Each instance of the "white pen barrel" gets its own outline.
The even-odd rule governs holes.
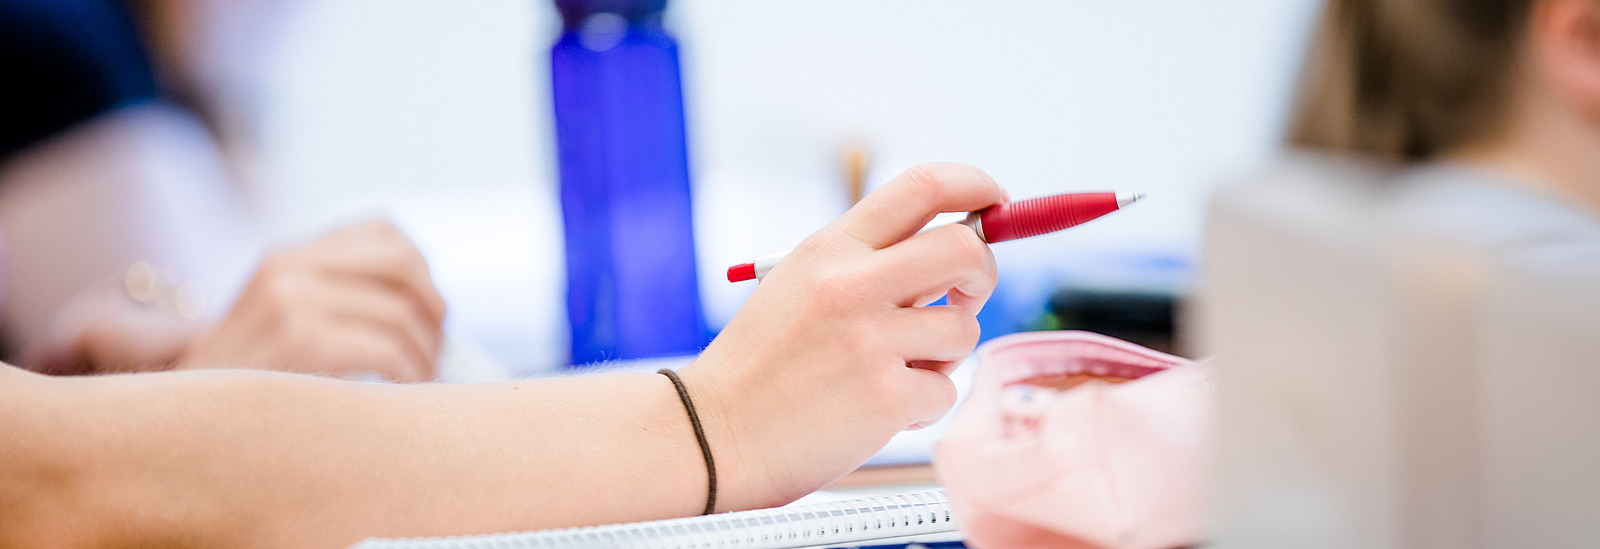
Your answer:
[[[755,275],[758,280],[763,279],[772,268],[787,255],[793,250],[790,250],[761,256],[754,260]]]

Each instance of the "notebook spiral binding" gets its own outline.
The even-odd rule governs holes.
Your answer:
[[[955,531],[944,489],[938,489],[886,496],[668,520],[494,535],[384,540],[369,540],[355,547],[359,549],[508,549],[565,548],[711,549],[733,548],[772,549],[803,547]]]

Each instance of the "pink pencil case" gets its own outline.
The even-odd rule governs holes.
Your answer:
[[[974,388],[935,453],[936,472],[947,489],[958,521],[974,546],[982,548],[1087,547],[1165,549],[1203,541],[1203,488],[1208,464],[1213,383],[1210,366],[1089,332],[1064,331],[1017,334],[998,338],[980,346]]]

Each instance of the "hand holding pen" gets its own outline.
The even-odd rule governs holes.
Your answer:
[[[872,455],[896,432],[927,426],[946,414],[957,394],[947,374],[971,352],[981,332],[975,316],[995,289],[997,274],[993,254],[976,229],[952,224],[926,227],[940,212],[1005,212],[1024,203],[1010,201],[998,184],[983,171],[968,165],[941,163],[916,166],[864,197],[855,207],[799,244],[759,287],[709,347],[681,375],[707,407],[702,413],[707,438],[725,454],[741,456],[718,473],[722,485],[741,487],[726,494],[731,509],[779,505],[831,482]],[[990,239],[1002,233],[998,218],[977,215]],[[1007,233],[1018,239],[1042,229],[1014,223]],[[1116,205],[1114,194],[1108,206],[1103,197],[1090,200],[1105,209]],[[928,306],[943,295],[949,304]],[[1010,213],[1012,223],[1025,217]]]
[[[965,219],[949,223],[935,223],[925,226],[919,233],[949,224],[959,224],[967,226],[976,232],[980,239],[990,244],[1046,234],[1070,228],[1118,210],[1143,198],[1143,193],[1127,192],[1090,192],[1061,194],[999,204],[969,213]],[[754,261],[733,266],[728,269],[727,276],[730,282],[764,278],[769,271],[790,252],[785,251],[760,257]]]

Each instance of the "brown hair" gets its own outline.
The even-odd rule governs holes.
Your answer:
[[[1341,152],[1364,154],[1395,161],[1420,160],[1485,137],[1500,129],[1508,116],[1507,101],[1524,31],[1534,0],[1327,0],[1301,79],[1288,136],[1289,145]]]

